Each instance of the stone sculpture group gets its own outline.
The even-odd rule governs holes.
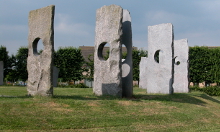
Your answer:
[[[173,34],[173,28],[172,24],[168,23],[166,24],[162,24],[148,27],[148,58],[145,57],[141,58],[140,69],[140,83],[139,87],[142,88],[147,89],[147,93],[155,93],[170,94],[174,92],[177,93],[184,93],[188,92],[188,83],[189,85],[188,78],[188,45],[186,39],[174,41]]]
[[[122,97],[132,97],[133,92],[132,53],[132,38],[131,19],[129,11],[122,9],[120,6],[114,5],[104,6],[97,10],[96,15],[95,41],[94,64],[94,85],[93,92],[97,95],[110,95]],[[169,23],[167,24],[162,24],[148,27],[148,58],[141,58],[140,69],[140,88],[146,88],[148,93],[157,93],[170,94],[174,92],[188,92],[188,48],[186,39],[177,41],[173,41],[173,25]],[[48,96],[53,95],[53,86],[54,74],[57,78],[58,69],[53,68],[54,35],[54,17],[55,5],[46,7],[29,12],[29,25],[28,46],[29,50],[27,62],[28,78],[28,82],[27,86],[28,94],[33,96],[36,95]],[[102,53],[104,47],[107,43],[110,44],[109,57],[106,61]],[[37,51],[37,45],[40,39],[43,41],[44,49],[40,55]],[[122,47],[123,43],[127,49],[127,57],[122,62]]]

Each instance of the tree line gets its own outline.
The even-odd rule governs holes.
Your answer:
[[[59,74],[59,79],[60,79],[64,82],[72,81],[76,81],[84,79],[87,79],[91,81],[93,80],[94,69],[94,65],[93,54],[89,55],[88,60],[86,62],[82,55],[81,50],[80,48],[70,47],[61,47],[56,51],[54,51],[54,66],[55,66],[60,69]],[[1,46],[0,49],[0,61],[4,61],[4,80],[7,81],[14,82],[18,80],[26,82],[27,78],[28,78],[27,67],[28,47],[20,47],[17,52],[16,55],[13,55],[9,56],[7,50],[5,46]],[[141,50],[134,50],[133,53],[133,72],[134,80],[139,80],[139,65],[141,57],[147,57],[147,51]],[[125,53],[121,55],[123,56],[121,57],[125,59],[126,55]]]
[[[215,48],[209,48],[204,46],[202,47],[195,46],[197,47],[190,47],[189,50],[189,74],[190,82],[196,83],[197,84],[205,81],[206,85],[210,83],[215,83],[219,84],[220,82],[220,49],[219,47]]]
[[[206,84],[213,83],[220,83],[220,48],[215,48],[201,47],[195,46],[197,47],[189,47],[189,76],[190,82],[197,83],[205,82]],[[66,82],[71,81],[75,81],[84,79],[93,80],[94,68],[94,64],[93,55],[89,55],[88,60],[89,61],[85,61],[79,48],[71,47],[61,47],[56,51],[54,53],[54,65],[60,69],[59,78]],[[2,46],[0,48],[0,61],[4,61],[4,80],[13,82],[19,80],[26,81],[28,77],[27,71],[27,67],[28,47],[20,47],[15,55],[10,55],[9,57],[6,47]],[[139,64],[142,57],[147,57],[147,51],[143,50],[133,50],[132,57],[133,55],[133,80],[139,81]],[[124,52],[121,57],[125,59],[126,55]],[[104,57],[108,58],[107,56]]]

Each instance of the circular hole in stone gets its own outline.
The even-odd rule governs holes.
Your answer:
[[[100,60],[107,60],[109,58],[109,54],[110,46],[107,42],[104,42],[100,44],[98,48],[98,56]]]
[[[43,44],[41,39],[40,38],[36,38],[33,42],[33,53],[36,55],[38,55],[42,53],[44,45]]]
[[[177,60],[176,65],[180,65],[180,61],[178,61]]]
[[[125,61],[125,60],[127,56],[127,49],[125,45],[123,43],[122,46],[122,53],[121,51],[122,55],[122,62]]]
[[[157,50],[154,55],[154,59],[158,64],[159,62],[159,56],[160,50]]]

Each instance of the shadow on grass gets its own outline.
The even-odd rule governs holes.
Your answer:
[[[155,94],[134,94],[132,98],[121,98],[113,96],[108,95],[98,96],[87,94],[89,95],[55,95],[50,98],[59,99],[64,99],[83,100],[122,100],[129,101],[127,100],[136,101],[150,100],[159,101],[171,102],[186,103],[200,105],[204,105],[207,103],[203,101],[200,98],[210,101],[220,104],[220,101],[216,99],[215,99],[210,96],[206,94],[200,93],[195,94],[181,93],[176,93],[174,94],[169,95]],[[33,98],[35,97],[25,95],[23,96],[14,96],[0,95],[0,98]]]
[[[210,101],[215,102],[220,104],[220,101],[213,98],[205,94],[199,94],[195,95],[180,93],[177,94],[165,95],[157,95],[139,94],[133,95],[133,97],[131,98],[120,98],[112,96],[105,95],[105,96],[94,96],[89,95],[87,96],[69,95],[54,95],[53,98],[62,99],[66,99],[83,100],[123,100],[128,101],[126,100],[137,101],[149,100],[160,101],[167,101],[183,103],[188,103],[190,104],[203,105],[207,103],[198,98],[202,98]]]
[[[18,96],[4,95],[0,95],[0,98],[34,98],[31,96],[26,95],[22,96]]]
[[[121,99],[121,98],[109,95],[98,96],[92,95],[86,95],[88,96],[84,95],[86,96],[74,95],[55,95],[51,98],[63,99],[67,99],[82,100],[110,100]]]
[[[218,103],[220,104],[220,101],[216,99],[215,99],[210,96],[206,94],[202,94],[197,96],[198,97],[200,97],[204,99],[209,100],[213,102]]]
[[[199,105],[203,105],[207,103],[198,98],[202,98],[213,102],[218,103],[220,104],[220,101],[211,97],[206,94],[201,93],[199,94],[194,95],[185,93],[173,93],[175,94],[167,95],[150,95],[140,94],[134,95],[134,101],[148,100],[165,101],[169,101],[183,103],[187,103]]]

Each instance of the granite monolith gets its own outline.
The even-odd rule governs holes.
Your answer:
[[[188,67],[189,49],[187,39],[183,39],[179,40],[175,40],[174,43],[174,56],[175,60],[174,65],[174,80],[173,85],[174,93],[188,93],[189,91],[189,86],[188,71]]]
[[[141,57],[141,60],[139,66],[139,72],[140,70],[139,77],[139,88],[146,89],[147,89],[147,57]]]
[[[122,96],[125,97],[132,97],[133,93],[133,73],[132,54],[132,35],[131,19],[130,14],[128,10],[123,10],[122,30],[123,33],[122,38],[122,44],[124,44],[127,50],[127,55],[124,61],[122,61]]]
[[[169,94],[173,93],[173,86],[172,88],[173,80],[173,27],[171,23],[165,23],[167,24],[162,24],[151,26],[148,27],[148,49],[147,70],[147,93],[154,93]]]
[[[123,9],[119,6],[115,5],[111,5],[109,6],[104,6],[99,9],[97,9],[96,14],[95,42],[94,63],[94,83],[93,92],[97,95],[110,95],[122,97],[122,84],[121,55],[121,45],[122,27]],[[104,46],[108,43],[110,45],[109,56],[110,57],[106,60],[104,59],[102,54]]]
[[[39,9],[30,11],[29,16],[29,20],[28,24],[29,24],[28,45],[28,50],[29,48],[27,62],[28,80],[27,87],[28,95],[34,96],[35,95],[48,96],[53,95],[53,84],[52,86],[53,78],[53,63],[54,41],[54,17],[55,7],[56,6],[52,5]],[[44,48],[42,52],[43,53],[38,53],[37,49],[38,45],[38,42],[41,38]]]

